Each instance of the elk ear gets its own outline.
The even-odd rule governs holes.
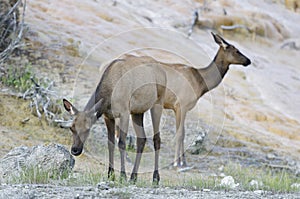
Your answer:
[[[89,112],[90,115],[97,114],[98,112],[102,112],[102,108],[103,98],[101,98],[92,108]]]
[[[217,34],[214,34],[212,31],[211,33],[213,36],[215,41],[219,46],[224,48],[225,51],[226,49],[229,45],[222,37]]]
[[[72,115],[76,115],[78,112],[78,111],[68,100],[64,99],[63,98],[63,103],[66,110],[67,111]]]

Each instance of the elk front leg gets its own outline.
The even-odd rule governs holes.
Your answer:
[[[186,164],[185,160],[184,151],[184,139],[185,135],[184,124],[186,114],[179,110],[175,112],[176,116],[176,136],[175,154],[174,163],[174,167],[180,167],[181,165]]]
[[[145,114],[141,113],[143,114],[133,114],[132,116],[133,126],[136,133],[137,141],[137,148],[135,162],[132,172],[130,180],[131,181],[135,183],[137,179],[138,168],[139,168],[141,158],[144,148],[146,141],[146,137],[143,124],[143,115]]]
[[[104,117],[107,129],[108,135],[108,140],[109,158],[109,162],[108,175],[108,179],[113,180],[115,179],[114,168],[114,156],[115,138],[115,121],[114,119],[110,119],[106,117]]]
[[[125,166],[126,147],[126,138],[128,130],[129,118],[129,114],[127,114],[120,117],[120,119],[119,126],[118,124],[116,130],[118,131],[119,135],[119,140],[118,145],[120,153],[121,163],[120,180],[122,181],[127,179],[126,175]]]
[[[155,153],[155,160],[153,178],[153,184],[154,184],[158,185],[160,178],[158,168],[159,170],[159,154],[161,141],[160,136],[159,126],[163,108],[162,105],[155,105],[151,110],[151,114],[153,126],[154,135],[153,138]]]

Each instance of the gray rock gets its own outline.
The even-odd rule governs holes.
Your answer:
[[[276,157],[276,155],[272,153],[268,153],[266,157],[267,157],[268,160],[274,160]]]
[[[43,172],[48,173],[49,177],[53,177],[54,176],[58,177],[62,177],[69,173],[73,169],[75,162],[74,158],[64,146],[57,144],[52,143],[48,145],[40,145],[32,147],[23,147],[25,146],[15,148],[12,150],[0,160],[0,181],[8,181],[16,177],[20,176],[22,172],[26,172],[26,170],[30,169],[34,169]]]
[[[101,182],[97,184],[97,188],[101,190],[109,190],[111,188],[109,184],[106,182]]]
[[[207,134],[208,133],[204,130],[203,130],[199,132],[198,135],[191,146],[188,148],[188,152],[191,152],[189,153],[197,155],[204,151],[206,151],[205,148],[204,144],[203,143]]]

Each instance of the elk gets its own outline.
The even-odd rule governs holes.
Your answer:
[[[136,57],[140,62],[147,63],[160,63],[166,72],[167,76],[167,88],[165,96],[164,105],[164,109],[171,109],[175,112],[176,122],[176,138],[174,162],[173,167],[183,167],[187,165],[184,150],[184,143],[185,131],[184,124],[187,112],[196,106],[196,104],[200,97],[220,84],[225,75],[229,69],[229,65],[234,64],[239,64],[247,67],[252,62],[235,47],[227,42],[217,34],[211,33],[215,41],[219,46],[219,50],[210,64],[204,68],[198,69],[182,64],[172,64],[162,63],[149,56]]]
[[[135,162],[130,179],[135,182],[137,178],[138,169],[146,140],[146,137],[143,126],[143,115],[147,110],[151,109],[152,120],[154,132],[153,138],[155,153],[155,160],[153,176],[153,182],[158,183],[160,179],[158,169],[158,165],[160,144],[159,125],[162,112],[166,86],[166,74],[159,63],[145,63],[135,60],[133,56],[128,56],[124,59],[117,59],[108,64],[94,92],[90,98],[83,111],[79,111],[67,100],[63,98],[63,103],[66,110],[73,115],[75,115],[72,125],[70,129],[73,134],[73,143],[71,149],[71,153],[76,156],[81,155],[84,144],[89,134],[90,128],[103,113],[108,133],[109,164],[108,173],[108,178],[114,179],[114,157],[115,135],[115,129],[119,137],[118,146],[121,158],[121,162],[120,179],[126,180],[125,163],[126,136],[128,129],[130,113],[132,117],[133,124],[137,137],[137,150]]]

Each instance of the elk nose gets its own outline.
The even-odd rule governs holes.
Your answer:
[[[247,59],[245,63],[242,65],[247,66],[251,64],[251,60],[249,59]]]
[[[71,150],[72,155],[77,156],[81,154],[82,152],[82,148],[76,147],[72,147]]]

